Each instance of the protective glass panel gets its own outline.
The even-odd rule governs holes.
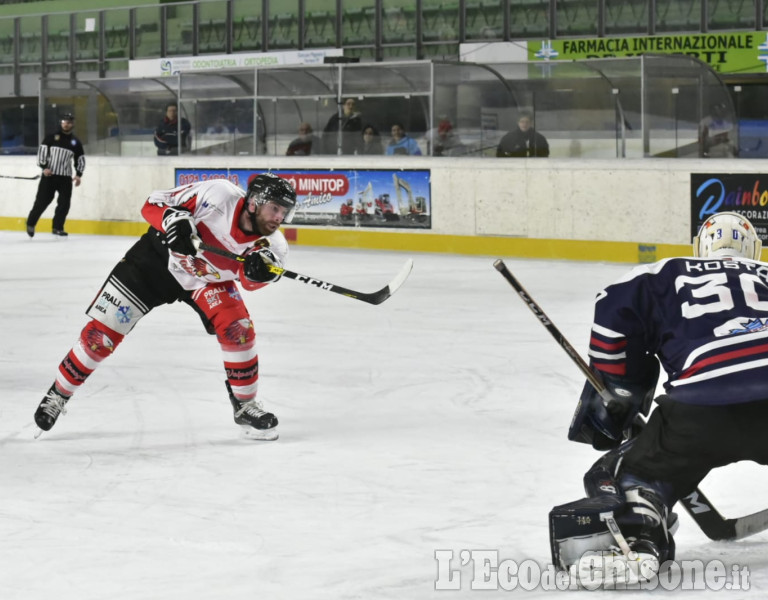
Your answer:
[[[589,35],[594,36],[598,34],[598,0],[587,1],[583,0],[558,0],[556,4],[556,13],[557,35],[562,37],[569,36]]]
[[[70,49],[70,40],[71,36],[70,25],[70,14],[56,13],[47,16],[47,50],[46,61],[52,71],[69,71],[69,62],[71,54]]]
[[[722,30],[745,29],[755,29],[755,9],[754,2],[744,0],[735,2],[732,0],[709,0],[707,3],[707,24],[710,31]]]
[[[348,48],[367,47],[372,46],[375,38],[375,27],[374,23],[375,9],[373,0],[344,0],[343,4],[342,21],[342,42],[345,49],[345,55]]]
[[[233,16],[233,52],[252,51],[261,51],[263,48],[263,29],[264,27],[261,3],[250,0],[234,0],[232,4]]]
[[[480,1],[471,0],[466,3],[466,19],[465,23],[466,31],[466,36],[468,41],[480,41],[492,39],[498,39],[503,37],[503,26],[504,4],[501,0]],[[514,10],[519,10],[519,7],[515,7]]]
[[[513,110],[517,103],[512,88],[496,69],[481,65],[454,63],[436,63],[434,69],[434,92],[432,118],[429,128],[423,133],[427,154],[435,156],[494,156],[500,127],[504,125],[500,116]]]
[[[509,64],[496,66],[512,90],[514,104],[496,108],[486,108],[488,114],[485,118],[487,139],[492,140],[491,132],[495,134],[496,154],[500,156],[531,156],[584,157],[607,158],[621,155],[617,125],[617,106],[611,85],[603,76],[585,62]],[[540,134],[543,138],[536,136],[532,132]]]
[[[733,157],[738,154],[739,134],[735,111],[730,95],[714,72],[702,68],[701,63],[688,57],[678,56],[645,57],[643,61],[646,130],[648,139],[645,149],[645,156],[678,156]]]
[[[269,33],[268,46],[269,50],[289,50],[298,48],[299,42],[299,37],[298,18],[299,12],[297,0],[281,0],[281,2],[273,3],[269,3]]]
[[[263,120],[254,108],[255,71],[249,70],[224,73],[187,73],[180,76],[180,89],[183,111],[192,126],[192,135],[189,151],[194,154],[238,155],[264,154],[264,131]]]
[[[0,152],[5,155],[26,154],[36,154],[38,147],[38,106],[36,98],[33,103],[26,103],[17,98],[0,99]]]
[[[130,11],[126,9],[104,11],[105,31],[105,51],[106,69],[113,70],[128,69],[128,61],[130,57]]]
[[[444,4],[436,0],[424,0],[422,7],[422,30],[423,48],[425,57],[443,57],[447,60],[453,60],[459,53],[458,41],[459,37],[459,26],[460,12],[458,4]]]
[[[227,27],[227,4],[226,0],[220,0],[200,3],[198,6],[199,10],[198,45],[198,50],[200,54],[222,54],[226,53],[228,32]]]
[[[13,74],[13,68],[15,49],[15,19],[0,19],[0,74]]]
[[[161,37],[160,33],[161,11],[162,7],[156,6],[150,6],[148,7],[138,7],[134,9],[136,22],[136,58],[154,58],[162,55],[161,50]]]
[[[190,4],[166,4],[164,7],[166,18],[166,32],[167,56],[180,56],[193,55],[194,14],[194,6]]]
[[[658,33],[673,32],[697,32],[701,31],[701,0],[656,0],[656,29]]]
[[[407,152],[438,156],[518,156],[502,150],[502,138],[519,128],[522,115],[544,139],[549,156],[590,158],[676,156],[728,156],[738,153],[739,139],[733,104],[718,76],[705,64],[685,56],[650,56],[585,61],[513,63],[487,65],[449,62],[398,62],[285,66],[137,79],[97,79],[72,86],[68,78],[43,78],[41,99],[49,128],[62,105],[76,112],[77,128],[90,154],[155,156],[154,131],[164,117],[168,102],[179,102],[180,116],[190,122],[191,134],[181,153],[228,155],[277,155],[395,153],[402,141],[395,125],[414,141]],[[369,127],[380,145],[368,144],[364,133]]]
[[[605,29],[607,35],[632,34],[643,34],[648,32],[648,0],[605,0]]]
[[[304,48],[327,48],[336,46],[336,17],[335,4],[330,3],[326,0],[306,0],[304,44]]]
[[[98,63],[100,55],[101,35],[101,30],[100,13],[96,11],[85,11],[75,13],[74,50],[74,57],[78,64],[78,70],[85,71],[94,71],[98,70]]]
[[[510,2],[509,16],[510,20],[510,33],[512,38],[522,38],[549,37],[549,18],[550,2],[547,0],[522,0]]]

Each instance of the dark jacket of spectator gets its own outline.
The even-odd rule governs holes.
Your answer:
[[[191,123],[186,119],[181,117],[181,126],[179,127],[178,116],[178,108],[176,104],[169,104],[166,108],[166,114],[155,129],[154,136],[154,143],[157,148],[157,154],[161,156],[168,155],[178,155],[180,145],[185,149],[189,149],[189,137],[191,129]],[[179,140],[179,128],[181,128],[181,140]]]
[[[519,119],[517,127],[505,135],[500,141],[497,148],[497,157],[548,157],[550,152],[548,143],[545,137],[536,131],[532,124],[532,118],[524,112]]]
[[[299,136],[290,142],[286,152],[286,156],[304,156],[321,153],[321,142],[319,138],[312,133],[312,126],[308,123],[301,123],[299,127]]]
[[[323,140],[324,154],[338,154],[339,144],[339,131],[341,131],[341,154],[348,155],[355,154],[361,142],[362,120],[361,114],[355,111],[355,102],[354,98],[347,98],[343,104],[341,114],[334,114],[328,121],[323,131]]]
[[[357,152],[360,155],[382,155],[384,150],[379,132],[373,125],[367,125],[363,128],[361,137],[362,141]]]

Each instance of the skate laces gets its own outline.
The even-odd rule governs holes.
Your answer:
[[[239,410],[235,412],[234,416],[237,418],[244,414],[253,417],[259,417],[267,413],[263,409],[263,405],[257,400],[254,399],[247,402],[241,404],[241,406]]]
[[[51,390],[46,396],[40,407],[44,413],[55,419],[61,414],[67,415],[65,407],[68,400],[68,398],[63,397],[53,390]]]

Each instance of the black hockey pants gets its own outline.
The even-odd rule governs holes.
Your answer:
[[[768,400],[728,405],[707,406],[686,404],[673,401],[666,396],[657,398],[659,405],[652,413],[647,425],[641,432],[625,456],[621,468],[621,472],[631,473],[649,481],[658,480],[672,484],[676,500],[691,493],[712,469],[748,459],[762,465],[768,465],[768,444],[765,439],[768,422]]]

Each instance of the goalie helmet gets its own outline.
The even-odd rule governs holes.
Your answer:
[[[250,179],[247,188],[247,201],[253,200],[256,207],[267,203],[268,202],[273,202],[287,209],[286,215],[282,222],[286,223],[290,223],[294,215],[296,204],[296,192],[289,182],[271,173],[262,173]]]
[[[734,212],[720,212],[710,217],[706,220],[693,240],[694,257],[712,257],[717,258],[724,257],[742,257],[756,260],[760,260],[762,244],[751,222],[743,216]]]

